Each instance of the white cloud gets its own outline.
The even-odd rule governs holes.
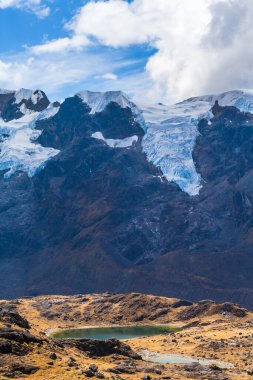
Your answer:
[[[175,102],[191,96],[240,88],[253,88],[253,50],[251,44],[253,37],[253,0],[134,0],[130,3],[124,0],[99,1],[90,1],[81,7],[74,18],[65,25],[66,37],[46,42],[28,49],[23,57],[15,57],[14,62],[10,57],[0,64],[0,84],[6,83],[10,87],[11,82],[13,87],[30,83],[43,86],[53,90],[68,85],[88,82],[90,90],[100,85],[118,89],[122,89],[149,101]],[[123,57],[115,62],[114,57],[117,51],[128,50],[128,46],[145,44],[156,50],[149,59],[143,72],[138,71],[117,76],[114,72],[116,67],[128,66]],[[22,7],[38,12],[47,11],[41,0],[0,0],[0,8],[11,6]],[[97,62],[96,49],[104,45],[102,62]]]
[[[5,9],[11,7],[31,11],[37,15],[37,17],[42,18],[48,16],[50,12],[50,8],[42,3],[42,0],[0,0],[0,9]]]
[[[118,76],[116,74],[110,73],[106,73],[102,75],[101,78],[108,80],[114,80],[114,81],[118,79]]]
[[[132,85],[128,82],[129,87],[125,87],[125,83],[118,84],[117,77],[112,71],[122,70],[126,64],[129,68],[134,62],[122,60],[120,55],[118,55],[116,51],[112,54],[108,55],[101,52],[96,53],[87,51],[78,51],[71,54],[54,54],[31,55],[26,53],[12,56],[8,56],[8,58],[0,59],[0,88],[17,89],[22,87],[35,89],[39,88],[44,90],[53,99],[70,95],[85,89],[106,91],[112,89],[124,89],[129,93],[132,89]]]
[[[252,0],[188,0],[134,0],[130,3],[123,0],[110,0],[106,1],[92,1],[82,7],[74,18],[67,26],[71,36],[67,39],[50,42],[45,45],[35,47],[34,51],[38,53],[51,51],[53,46],[65,48],[82,49],[90,43],[94,43],[115,48],[123,48],[132,45],[148,44],[158,50],[147,62],[146,70],[152,83],[151,91],[146,96],[169,101],[179,100],[191,96],[215,91],[216,92],[234,88],[253,88],[253,51],[251,47],[253,36],[253,4]]]
[[[45,43],[44,44],[35,46],[31,48],[31,52],[35,54],[60,53],[65,53],[70,50],[81,50],[86,46],[90,45],[89,39],[84,36],[79,36],[77,35],[71,38],[68,37],[56,39]]]

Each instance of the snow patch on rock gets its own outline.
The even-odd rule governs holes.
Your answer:
[[[107,145],[113,148],[125,148],[130,147],[135,143],[138,141],[138,136],[135,135],[133,136],[122,139],[106,139],[101,132],[96,132],[91,135],[91,136],[96,139],[104,141]]]

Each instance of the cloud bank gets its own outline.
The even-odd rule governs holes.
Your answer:
[[[65,25],[66,37],[44,43],[30,48],[28,53],[37,60],[54,60],[56,55],[61,54],[63,60],[69,61],[70,51],[73,58],[68,70],[75,70],[76,59],[77,55],[85,60],[87,49],[93,46],[110,49],[107,56],[108,66],[113,65],[113,61],[110,57],[112,51],[144,46],[153,48],[154,53],[150,56],[146,65],[139,74],[140,81],[135,73],[135,93],[150,101],[159,101],[174,102],[192,96],[241,88],[253,88],[253,51],[251,47],[253,36],[253,4],[252,0],[140,0],[134,0],[130,2],[122,0],[109,0],[107,1],[90,1],[79,9],[75,17]],[[99,76],[124,86],[124,80],[114,74],[109,78],[107,74],[112,72],[109,66],[105,72]],[[146,82],[142,93],[136,85],[144,84],[144,76]],[[40,6],[42,2],[29,0]]]

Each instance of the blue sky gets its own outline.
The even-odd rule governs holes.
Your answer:
[[[161,0],[4,0],[0,0],[0,88],[41,88],[47,92],[52,99],[62,98],[84,89],[105,91],[121,89],[140,101],[151,102],[175,102],[191,96],[242,88],[253,89],[253,52],[250,47],[253,36],[253,4],[251,0]]]
[[[48,16],[43,18],[38,18],[34,12],[20,8],[10,7],[0,10],[0,34],[1,40],[0,49],[0,53],[15,52],[23,51],[22,46],[27,45],[29,46],[41,43],[45,38],[51,39],[58,38],[68,34],[64,30],[64,24],[72,18],[80,7],[88,1],[74,0],[69,0],[65,1],[61,0],[55,0],[54,2],[46,1],[44,3],[50,5],[50,12]]]
[[[42,44],[44,42],[67,37],[70,33],[66,30],[65,26],[88,1],[72,0],[64,1],[60,0],[48,1],[43,2],[45,5],[50,7],[50,13],[45,17],[39,17],[32,9],[28,9],[21,7],[7,7],[1,10],[1,0],[0,1],[0,60],[6,62],[13,61],[22,63],[29,56],[28,51],[30,47]],[[119,85],[124,86],[121,81],[130,76],[134,78],[136,75],[140,81],[145,75],[145,67],[149,57],[153,54],[155,49],[147,45],[126,47],[116,49],[112,47],[95,44],[88,47],[82,52],[68,52],[69,57],[68,61],[71,66],[71,56],[73,53],[73,67],[77,58],[80,62],[83,60],[85,66],[87,58],[93,62],[98,62],[97,72],[93,69],[90,73],[80,74],[79,77],[55,87],[45,83],[47,92],[53,99],[65,97],[83,89],[98,90],[102,90],[119,89]],[[29,80],[29,75],[25,81],[20,81],[20,85],[27,87],[34,87],[34,79]],[[8,80],[9,88],[16,88],[18,84],[14,81]],[[114,74],[114,78],[119,79],[120,85],[117,84],[118,80],[111,79],[109,74]],[[134,93],[127,85],[127,93]],[[110,70],[111,61],[113,61],[113,70]]]

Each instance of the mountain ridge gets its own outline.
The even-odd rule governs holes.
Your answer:
[[[159,105],[156,116],[153,108],[148,122],[146,114],[151,110],[144,109],[142,114],[146,120],[146,130],[141,127],[135,114],[129,107],[123,108],[115,102],[111,102],[99,113],[90,113],[91,108],[77,95],[56,106],[50,105],[40,114],[28,112],[32,120],[22,126],[21,131],[28,130],[35,134],[29,150],[24,146],[22,158],[13,163],[9,155],[14,152],[11,146],[6,153],[8,166],[2,167],[0,179],[1,228],[0,237],[0,272],[2,297],[13,297],[53,292],[66,294],[107,290],[119,292],[137,291],[193,299],[213,298],[218,301],[232,300],[248,306],[253,304],[253,289],[251,277],[253,266],[251,251],[252,245],[251,229],[253,210],[253,198],[251,189],[252,165],[253,122],[251,113],[243,113],[233,107],[221,107],[217,115],[210,116],[211,105],[199,101],[194,107],[183,112],[182,104],[169,107]],[[22,118],[0,123],[3,140],[0,144],[0,151],[16,137],[16,125]],[[191,172],[185,176],[185,170],[172,172],[171,182],[166,176],[161,163],[165,156],[167,168],[178,168],[180,164],[189,165],[187,157],[191,157]],[[193,195],[179,189],[191,182],[193,169],[199,176],[197,184],[201,184],[198,193]],[[34,152],[31,148],[41,149],[53,156],[45,156],[38,171],[33,160]],[[147,156],[146,141],[148,135],[152,149],[158,144],[157,155],[162,146],[160,161]],[[26,175],[27,168],[18,165],[25,155],[29,166],[36,169],[30,177]],[[133,137],[132,144],[122,147],[113,145]],[[171,140],[165,147],[162,143],[164,134]],[[188,136],[193,129],[196,135]],[[7,137],[3,136],[6,131],[10,131]]]

